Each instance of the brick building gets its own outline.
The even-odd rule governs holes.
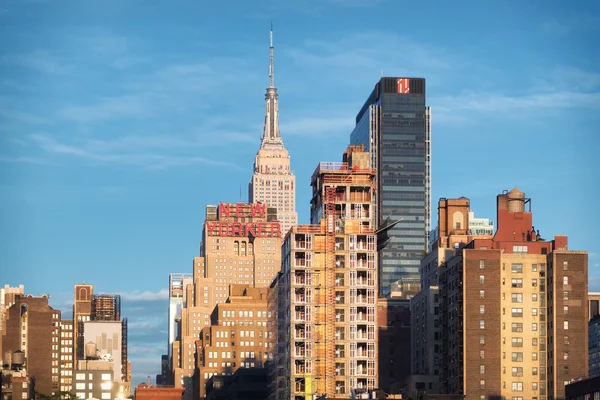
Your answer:
[[[564,398],[565,383],[575,378],[587,376],[588,318],[587,285],[587,252],[569,250],[567,236],[558,235],[551,241],[544,241],[532,225],[531,202],[516,188],[497,196],[497,231],[492,239],[475,239],[466,244],[456,243],[456,254],[446,260],[440,269],[440,282],[441,360],[442,369],[440,379],[443,393],[465,395],[467,399],[486,399],[497,395],[514,400],[547,400]]]
[[[25,360],[25,368],[28,374],[35,377],[36,392],[50,396],[58,393],[60,388],[61,365],[59,361],[60,351],[60,311],[54,309],[48,305],[48,296],[44,295],[40,297],[16,295],[12,306],[7,310],[5,324],[3,332],[3,351],[12,353],[18,350],[24,352]]]

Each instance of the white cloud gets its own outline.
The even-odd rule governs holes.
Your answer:
[[[164,300],[168,299],[169,294],[167,289],[162,289],[157,292],[145,291],[119,292],[123,300],[134,301],[147,301]]]

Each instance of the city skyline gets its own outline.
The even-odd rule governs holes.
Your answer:
[[[600,25],[598,5],[588,4],[571,7],[535,2],[519,5],[520,15],[513,15],[509,6],[470,5],[471,16],[443,5],[433,12],[418,4],[407,15],[428,15],[424,20],[408,18],[399,25],[379,25],[396,23],[404,8],[382,1],[367,3],[329,0],[318,7],[307,1],[288,6],[268,2],[263,12],[239,3],[234,15],[214,3],[210,11],[222,17],[209,19],[199,6],[185,5],[179,10],[149,6],[136,15],[124,17],[136,4],[107,3],[102,10],[113,22],[101,23],[86,4],[34,2],[6,2],[0,15],[4,37],[13,37],[1,50],[0,141],[0,221],[2,284],[25,285],[25,293],[51,294],[50,305],[69,314],[73,285],[86,281],[103,293],[122,294],[124,316],[128,316],[134,383],[160,371],[160,354],[165,354],[168,273],[188,270],[201,240],[205,205],[244,200],[264,121],[263,93],[268,81],[266,64],[269,22],[273,18],[278,48],[278,87],[281,98],[281,128],[298,186],[296,205],[300,223],[308,223],[310,175],[319,161],[336,160],[349,142],[356,112],[381,76],[422,76],[428,81],[428,102],[432,110],[432,198],[468,196],[476,216],[495,220],[494,194],[517,186],[535,199],[536,227],[542,234],[568,233],[571,248],[589,251],[590,290],[600,290],[600,250],[588,221],[599,220],[592,200],[599,191],[594,171],[600,168],[593,151],[599,142],[593,131],[599,120],[600,89],[599,56],[588,51]],[[508,167],[494,165],[493,157],[510,157],[514,162]],[[147,21],[164,23],[168,32],[146,26]],[[362,27],[346,26],[345,17],[365,22]],[[391,11],[381,16],[381,6]]]

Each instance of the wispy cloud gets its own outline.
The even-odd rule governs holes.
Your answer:
[[[514,96],[498,93],[488,92],[490,93],[480,92],[462,93],[451,96],[442,96],[432,97],[430,101],[433,111],[432,115],[435,121],[440,121],[449,123],[456,122],[466,122],[469,114],[473,119],[476,115],[487,116],[494,114],[501,117],[520,118],[528,116],[532,113],[563,109],[581,109],[600,110],[600,93],[590,93],[561,91],[549,93],[534,93]]]
[[[291,118],[286,121],[281,123],[281,133],[286,136],[321,137],[339,134],[347,135],[354,128],[354,120],[350,115],[346,117],[332,117],[312,116],[308,115],[304,117]]]
[[[138,149],[132,148],[119,152],[105,152],[94,146],[93,142],[80,143],[78,144],[61,142],[45,134],[35,134],[30,137],[41,149],[48,153],[56,155],[76,157],[92,163],[101,164],[117,164],[137,166],[149,169],[162,169],[172,167],[176,167],[196,165],[207,165],[232,168],[242,170],[242,168],[232,163],[194,155],[171,154],[155,152],[136,152]]]
[[[38,49],[27,53],[11,54],[5,54],[0,59],[2,62],[32,69],[47,74],[63,74],[69,72],[73,67],[64,62],[57,56],[50,51]]]
[[[562,16],[561,19],[547,19],[539,23],[538,28],[543,34],[551,36],[562,36],[574,33],[596,31],[600,30],[600,17],[593,14],[581,14],[583,15]]]
[[[162,289],[157,292],[145,291],[119,292],[123,300],[134,301],[145,301],[164,300],[168,299],[168,289]]]
[[[148,62],[148,58],[142,57],[126,56],[122,56],[124,57],[119,57],[113,60],[110,64],[113,68],[120,69],[125,69],[130,68],[134,66]]]
[[[355,76],[357,72],[371,77],[379,75],[383,70],[386,75],[400,75],[409,74],[413,75],[417,70],[419,76],[425,74],[430,77],[434,70],[446,70],[467,62],[447,50],[427,43],[421,43],[400,35],[385,31],[366,31],[362,32],[339,32],[334,38],[317,40],[307,39],[299,46],[284,51],[298,66],[320,69],[326,71],[336,71],[335,78],[347,80],[349,73],[354,75],[352,81],[360,81],[360,76]],[[396,48],[398,51],[389,51]],[[331,78],[331,74],[326,75]]]
[[[49,119],[42,117],[26,112],[16,110],[0,108],[0,117],[28,124],[37,125],[46,125],[52,123]]]
[[[95,105],[73,106],[62,109],[59,113],[60,117],[77,122],[84,123],[95,123],[126,118],[139,118],[151,115],[156,106],[156,95],[149,93],[140,93],[136,94],[101,98]]]

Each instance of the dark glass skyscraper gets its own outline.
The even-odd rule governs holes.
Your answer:
[[[401,278],[419,278],[420,259],[427,250],[431,218],[430,110],[425,101],[425,78],[397,78],[385,77],[379,81],[356,117],[356,125],[351,135],[351,144],[363,144],[370,154],[371,166],[377,168],[377,192],[375,202],[375,227],[381,228],[388,224],[401,219],[387,234],[392,238],[379,252],[379,269],[380,295],[387,295],[391,284]]]

